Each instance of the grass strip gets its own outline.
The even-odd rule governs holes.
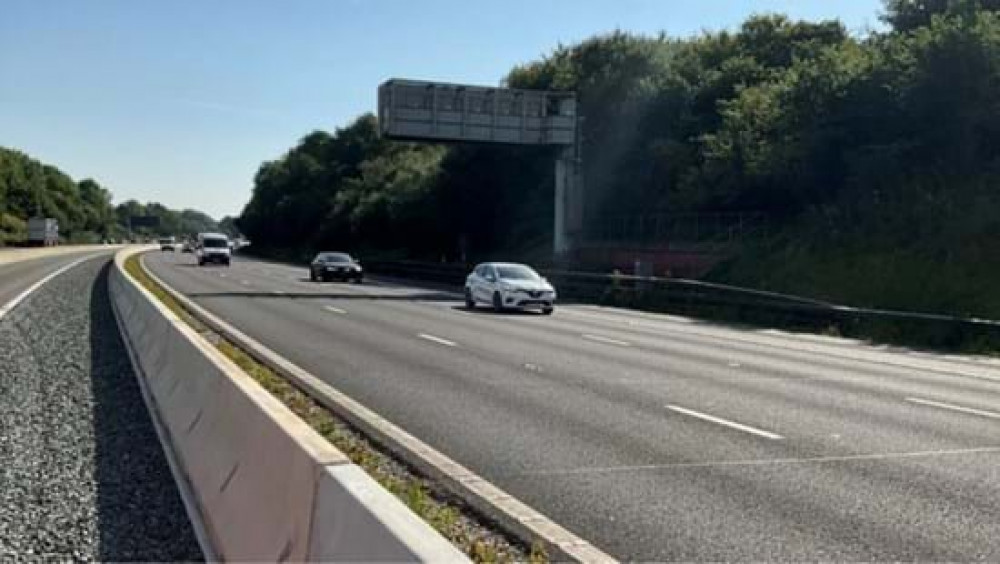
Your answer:
[[[167,292],[148,276],[137,254],[126,259],[125,270],[169,309],[208,340],[216,348],[314,429],[436,530],[476,562],[521,562],[542,563],[550,561],[544,546],[537,542],[528,549],[485,524],[460,501],[436,489],[433,484],[387,453],[379,449],[356,430],[283,377],[255,360],[241,349],[200,322]]]

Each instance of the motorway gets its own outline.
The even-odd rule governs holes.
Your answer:
[[[89,250],[67,254],[35,258],[8,263],[0,263],[0,307],[2,307],[14,298],[51,273],[68,264],[83,257],[96,254],[94,250]]]
[[[629,560],[923,560],[946,561],[1000,560],[1000,365],[992,361],[883,350],[849,341],[733,328],[659,315],[581,305],[562,305],[553,316],[466,311],[455,293],[384,281],[358,285],[309,283],[306,269],[237,257],[231,268],[195,266],[191,255],[154,252],[145,263],[159,278],[248,334],[616,557]]]

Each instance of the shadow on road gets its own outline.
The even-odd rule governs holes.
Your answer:
[[[470,309],[464,305],[452,306],[453,310],[471,314],[484,315],[506,315],[510,316],[547,317],[540,311],[532,309],[523,309],[509,308],[499,312],[490,307],[483,306]]]
[[[270,292],[249,291],[247,292],[196,292],[185,294],[190,298],[194,299],[215,298],[260,298],[283,299],[301,299],[305,300],[328,299],[364,301],[432,301],[436,302],[447,301],[454,302],[459,300],[455,296],[441,293],[429,293],[423,292],[404,295],[392,294],[367,294],[337,293],[296,293],[286,292],[278,294]]]
[[[202,560],[202,556],[145,405],[112,311],[107,283],[110,262],[102,268],[90,292],[90,318],[91,386],[93,398],[99,541],[99,560],[104,561],[183,561]]]

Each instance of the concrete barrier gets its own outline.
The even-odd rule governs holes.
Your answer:
[[[125,273],[124,260],[138,250],[126,249],[117,254],[109,282],[115,312],[153,416],[183,492],[189,492],[186,502],[209,558],[244,561],[467,561],[466,557],[258,384]]]

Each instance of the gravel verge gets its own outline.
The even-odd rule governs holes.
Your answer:
[[[203,559],[144,403],[112,313],[107,286],[108,258],[87,261],[46,284],[0,321],[0,559],[50,557],[60,560],[125,561],[183,561]]]

